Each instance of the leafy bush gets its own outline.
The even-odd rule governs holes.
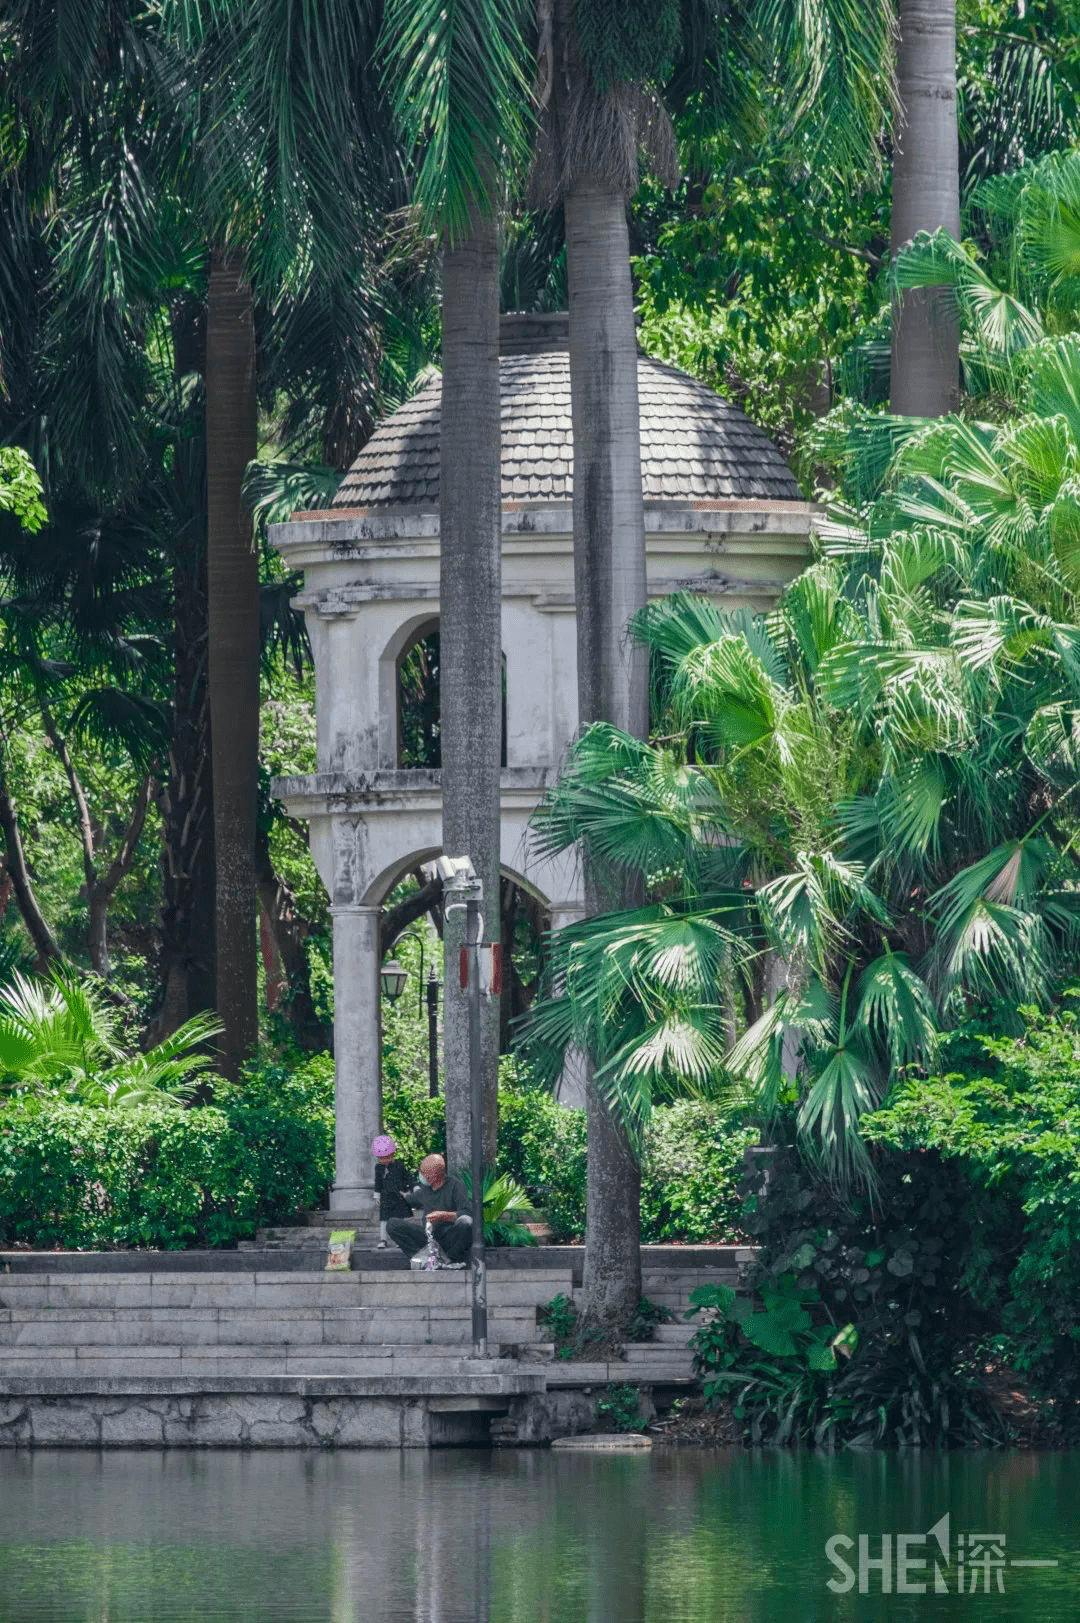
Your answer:
[[[702,1242],[731,1238],[740,1232],[743,1192],[741,1187],[744,1151],[758,1141],[758,1130],[745,1126],[745,1117],[717,1105],[692,1101],[681,1101],[655,1108],[646,1133],[642,1161],[642,1240],[653,1244],[668,1241]]]
[[[526,1193],[515,1180],[505,1173],[498,1174],[485,1168],[483,1179],[484,1243],[491,1246],[532,1246],[536,1244],[535,1237],[523,1224],[514,1220],[511,1214],[526,1204]],[[462,1180],[470,1200],[472,1196],[471,1169],[463,1169]]]
[[[705,1309],[712,1315],[692,1339],[696,1367],[703,1375],[707,1403],[728,1396],[753,1443],[869,1446],[887,1442],[905,1446],[1006,1443],[1009,1431],[954,1341],[939,1336],[922,1347],[901,1327],[862,1343],[853,1323],[837,1326],[822,1305],[818,1291],[799,1285],[790,1273],[762,1289],[759,1299],[738,1295],[727,1286],[702,1287],[694,1292],[689,1317]]]
[[[442,1097],[429,1098],[426,1087],[403,1079],[389,1084],[384,1080],[382,1107],[384,1131],[392,1135],[397,1145],[397,1157],[412,1173],[416,1173],[423,1158],[430,1153],[446,1154],[445,1102]]]
[[[762,1290],[760,1301],[737,1293],[727,1285],[704,1286],[693,1291],[688,1318],[708,1309],[710,1318],[692,1339],[696,1368],[706,1376],[703,1384],[706,1402],[715,1402],[719,1396],[733,1396],[735,1416],[748,1423],[752,1441],[783,1443],[812,1437],[819,1444],[825,1441],[833,1422],[828,1406],[829,1385],[824,1377],[838,1368],[838,1354],[849,1355],[858,1337],[851,1323],[840,1328],[819,1310],[820,1298],[816,1291],[799,1287],[790,1273]]]
[[[997,1330],[997,1350],[1018,1370],[1046,1391],[1080,1401],[1080,1372],[1077,1357],[1080,1294],[1080,1027],[1077,1015],[1078,989],[1070,990],[1062,1007],[1050,1014],[1024,1009],[1025,1029],[1021,1036],[990,1036],[969,1025],[949,1041],[944,1058],[957,1068],[929,1079],[909,1081],[895,1091],[887,1107],[871,1118],[870,1136],[897,1155],[921,1157],[941,1165],[966,1193],[968,1237],[962,1251],[962,1283],[966,1293]],[[956,1236],[949,1235],[949,1251],[956,1253]]]
[[[613,1431],[620,1433],[643,1432],[646,1423],[640,1408],[640,1388],[630,1384],[613,1383],[608,1385],[597,1402],[596,1410],[598,1420],[606,1422]]]
[[[540,1309],[539,1316],[542,1324],[555,1343],[569,1343],[573,1337],[577,1321],[577,1310],[572,1300],[563,1293],[559,1293],[553,1299]]]
[[[545,1210],[556,1242],[580,1239],[584,1233],[586,1189],[586,1134],[584,1112],[561,1107],[549,1095],[535,1089],[519,1092],[507,1091],[500,1096],[499,1165],[525,1187],[532,1202]]]
[[[332,1070],[327,1056],[315,1056],[298,1070],[278,1064],[250,1069],[243,1087],[220,1086],[216,1103],[183,1110],[164,1104],[138,1104],[116,1112],[79,1104],[19,1101],[0,1106],[0,1233],[5,1243],[92,1248],[132,1246],[178,1249],[193,1245],[225,1246],[252,1235],[257,1225],[285,1221],[301,1208],[322,1205],[333,1170]]]
[[[647,1244],[674,1240],[692,1243],[728,1239],[740,1233],[740,1182],[744,1150],[757,1139],[757,1131],[743,1125],[740,1117],[719,1106],[693,1100],[655,1107],[645,1138],[642,1160],[641,1238]],[[577,1240],[584,1235],[586,1206],[586,1133],[584,1112],[565,1109],[544,1092],[529,1090],[521,1092],[506,1091],[500,1098],[499,1163],[525,1186],[532,1200],[546,1211],[556,1241]]]
[[[655,1331],[658,1324],[673,1322],[674,1315],[671,1309],[654,1303],[643,1296],[640,1301],[626,1333],[626,1339],[631,1342],[649,1342],[655,1339]]]
[[[920,1445],[986,1444],[1007,1441],[1007,1430],[984,1387],[985,1343],[995,1320],[965,1287],[972,1258],[985,1250],[1004,1254],[1008,1235],[1007,1210],[990,1204],[976,1212],[963,1177],[936,1153],[875,1153],[876,1198],[856,1194],[843,1199],[797,1149],[781,1146],[770,1163],[748,1174],[744,1226],[762,1249],[749,1283],[770,1312],[753,1312],[750,1300],[700,1299],[697,1306],[717,1309],[719,1316],[695,1336],[695,1351],[714,1400],[725,1387],[734,1391],[736,1412],[754,1441]],[[851,1324],[858,1338],[847,1337],[841,1350],[855,1350],[846,1365],[815,1368],[798,1336],[820,1337]]]

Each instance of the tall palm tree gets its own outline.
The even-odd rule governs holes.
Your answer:
[[[897,106],[893,142],[891,249],[893,257],[919,232],[943,229],[956,238],[960,233],[960,188],[956,82],[956,0],[900,0],[897,70]],[[932,287],[902,292],[894,299],[890,383],[891,407],[893,414],[935,418],[955,408],[959,388],[958,330],[948,302]]]
[[[453,855],[469,854],[484,885],[486,941],[498,941],[500,930],[501,515],[498,212],[506,168],[520,167],[529,119],[523,36],[528,0],[468,0],[447,8],[440,0],[387,0],[383,36],[388,78],[406,141],[420,157],[414,180],[414,197],[427,226],[442,238],[442,384],[440,494],[440,728],[444,850]],[[444,1061],[448,1153],[451,1165],[467,1166],[470,1154],[470,1078],[467,999],[457,973],[458,948],[464,940],[464,915],[456,911],[445,916]],[[485,1160],[495,1160],[499,1008],[493,999],[483,1010]]]
[[[538,7],[540,131],[532,178],[535,202],[565,205],[574,435],[574,538],[580,723],[607,722],[643,739],[649,727],[645,652],[627,638],[628,623],[645,605],[647,592],[635,335],[626,210],[638,180],[638,154],[644,149],[657,175],[672,184],[679,168],[668,109],[695,99],[725,121],[761,122],[758,98],[763,77],[785,78],[791,110],[785,137],[804,140],[811,114],[830,140],[832,158],[863,167],[883,109],[882,72],[890,36],[890,13],[882,2],[854,7],[845,0],[815,0],[809,7],[782,0],[748,0],[730,15],[701,0],[637,0],[615,8],[604,0],[553,0]],[[628,1322],[640,1297],[639,1176],[631,1138],[593,1078],[588,1084],[589,1172],[585,1282],[587,1313],[603,1326]],[[590,913],[633,906],[640,898],[641,874],[598,861],[585,845],[586,898]]]
[[[253,543],[251,516],[242,499],[243,476],[256,454],[255,342],[252,293],[243,252],[216,248],[211,255],[207,299],[206,397],[208,669],[213,780],[213,812],[216,888],[215,964],[217,1001],[223,1024],[223,1070],[233,1078],[254,1047],[258,1037],[255,849],[258,777],[260,638],[258,558]]]

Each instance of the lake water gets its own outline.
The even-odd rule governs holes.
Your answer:
[[[690,1450],[607,1456],[533,1451],[339,1452],[46,1452],[0,1455],[0,1623],[411,1623],[869,1623],[930,1618],[1061,1623],[1080,1614],[1080,1454],[840,1455]],[[931,1542],[947,1593],[934,1595],[932,1567],[910,1566],[906,1582],[930,1579],[930,1594],[896,1594],[895,1534],[926,1534],[948,1512],[948,1563]],[[825,1557],[830,1537],[868,1535],[867,1557],[882,1557],[881,1534],[892,1535],[891,1594],[881,1595],[882,1570],[866,1567],[867,1594],[858,1593],[858,1543],[834,1547],[852,1569],[852,1591],[832,1594],[826,1581],[846,1582],[845,1569]],[[964,1594],[957,1594],[957,1548],[966,1556]],[[996,1546],[967,1542],[980,1533],[1004,1535]],[[1056,1568],[1017,1566],[1023,1560],[1057,1560]],[[924,1561],[926,1544],[908,1546],[909,1560]]]

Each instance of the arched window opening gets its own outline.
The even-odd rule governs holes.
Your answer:
[[[440,641],[439,622],[435,620],[420,627],[400,655],[397,662],[398,764],[400,768],[440,768],[442,764],[440,713]],[[501,766],[507,765],[506,732],[506,660],[503,654],[501,681]]]
[[[397,687],[398,707],[398,765],[403,768],[439,768],[441,763],[439,670],[439,631],[437,620],[434,625],[421,629],[399,658]]]

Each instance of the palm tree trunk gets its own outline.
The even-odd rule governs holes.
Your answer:
[[[173,543],[173,675],[172,731],[167,770],[157,799],[162,820],[160,943],[158,970],[161,997],[148,1034],[150,1042],[161,1042],[194,1014],[217,1007],[214,967],[215,879],[208,671],[208,629],[204,419],[199,433],[176,435],[173,469],[177,522]],[[184,378],[196,374],[205,379],[206,306],[201,302],[183,298],[172,309],[174,369],[178,390]]]
[[[208,292],[206,382],[209,664],[216,872],[216,961],[218,1008],[223,1024],[223,1069],[233,1076],[257,1041],[257,969],[255,841],[259,723],[259,635],[258,560],[253,546],[251,520],[243,505],[241,487],[246,467],[256,454],[255,354],[252,297],[241,252],[213,249]]]
[[[441,433],[440,669],[443,848],[448,855],[469,855],[484,887],[485,942],[498,941],[500,924],[501,515],[498,244],[496,219],[476,212],[468,239],[445,249],[443,265],[443,363]],[[470,1127],[467,999],[458,982],[459,947],[464,941],[464,912],[455,910],[445,916],[444,1055],[448,1164],[455,1170],[470,1165]],[[484,1071],[484,1161],[494,1164],[497,1128],[498,1001],[482,1002]]]
[[[644,651],[630,644],[627,624],[648,599],[641,469],[636,341],[625,198],[599,186],[577,185],[565,197],[574,462],[573,509],[579,712],[580,725],[603,719],[641,738],[648,734],[648,672]],[[596,1088],[590,1071],[587,1083],[588,1167],[584,1313],[596,1323],[614,1328],[627,1323],[641,1299],[640,1172],[631,1143]],[[591,914],[634,905],[641,899],[625,881],[585,858],[586,907]]]
[[[945,228],[956,239],[960,234],[958,132],[957,124],[955,0],[900,0],[900,38],[897,73],[899,107],[894,137],[891,249],[893,255],[918,232]],[[934,417],[955,409],[959,387],[958,332],[942,291],[934,288],[907,291],[894,303],[891,367],[891,409],[895,414]]]

